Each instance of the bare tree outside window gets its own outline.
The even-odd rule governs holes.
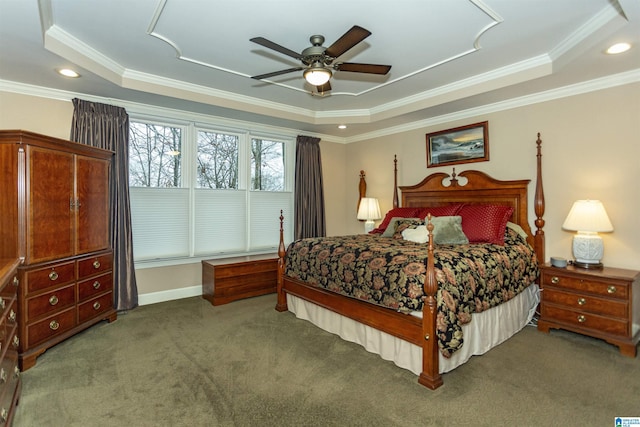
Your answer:
[[[200,131],[198,133],[197,150],[197,188],[225,189],[238,189],[238,151],[239,137],[235,135],[231,135],[219,133]]]
[[[147,187],[172,188],[181,186],[181,157],[182,135],[181,128],[134,122],[130,122],[129,155],[129,184],[133,187]]]
[[[263,191],[284,191],[285,162],[284,155],[284,143],[279,141],[274,141],[253,138],[251,146],[251,189]]]

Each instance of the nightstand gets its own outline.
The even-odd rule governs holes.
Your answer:
[[[590,270],[573,267],[559,268],[547,264],[542,266],[540,280],[542,290],[541,307],[541,314],[538,324],[538,330],[548,333],[551,328],[562,329],[602,339],[618,347],[624,356],[636,357],[636,346],[640,339],[640,271],[606,267],[598,270]]]

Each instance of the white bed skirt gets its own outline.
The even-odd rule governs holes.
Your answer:
[[[474,355],[480,355],[503,342],[525,327],[532,319],[539,301],[539,287],[534,283],[508,302],[481,313],[473,313],[471,322],[463,326],[464,346],[447,359],[440,355],[439,364],[440,373],[448,372],[468,361]],[[380,355],[383,359],[392,361],[398,366],[419,375],[422,370],[422,348],[403,340],[360,323],[300,298],[287,294],[288,309],[301,319],[307,320],[326,331],[339,335],[342,339],[362,345],[367,351]]]

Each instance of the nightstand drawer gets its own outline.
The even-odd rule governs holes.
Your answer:
[[[552,288],[547,287],[544,291],[544,301],[550,303],[565,306],[572,309],[594,313],[624,319],[628,318],[628,306],[626,302],[612,299],[608,299],[582,294],[566,292]]]
[[[629,331],[629,326],[627,321],[623,320],[618,320],[589,313],[567,309],[550,304],[543,304],[541,312],[541,316],[547,321],[554,321],[585,329],[588,329],[604,333],[623,336],[628,335]]]
[[[584,292],[621,299],[628,300],[628,287],[623,283],[606,282],[602,280],[586,278],[579,278],[570,276],[566,276],[559,272],[561,274],[547,274],[545,271],[542,284],[543,288],[550,286]]]

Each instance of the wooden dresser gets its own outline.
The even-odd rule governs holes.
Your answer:
[[[52,346],[101,320],[115,321],[117,315],[113,305],[112,250],[110,246],[110,198],[109,193],[112,152],[25,131],[0,131],[0,166],[8,173],[1,179],[4,190],[0,193],[1,225],[7,231],[7,241],[0,246],[0,257],[17,253],[23,264],[17,269],[20,285],[18,293],[19,355],[20,366],[24,371],[34,365],[38,356]]]
[[[18,305],[17,300],[17,292],[19,281],[17,274],[19,259],[15,258],[11,259],[1,258],[0,263],[0,311],[3,315],[0,319],[0,426],[11,425],[16,406],[19,400],[21,387],[20,371],[18,365],[18,354],[19,340],[17,318]]]
[[[606,267],[597,271],[572,267],[560,268],[546,265],[541,268],[541,285],[542,289],[541,316],[538,322],[538,330],[548,333],[550,328],[559,328],[602,339],[619,347],[621,354],[635,358],[640,337],[640,271]]]

